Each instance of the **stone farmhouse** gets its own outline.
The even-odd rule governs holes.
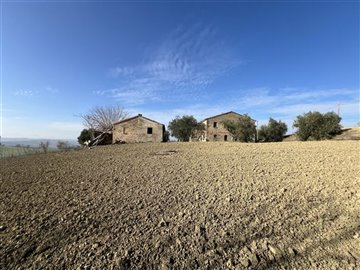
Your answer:
[[[113,138],[113,143],[124,142],[128,143],[149,142],[162,142],[164,139],[165,126],[158,122],[151,119],[145,117],[140,114],[133,117],[122,120],[113,124],[113,132],[112,130]]]
[[[200,134],[200,136],[198,136],[197,140],[202,141],[233,141],[233,137],[232,136],[226,128],[224,127],[223,122],[227,120],[228,121],[237,121],[241,115],[235,112],[231,111],[229,112],[223,113],[215,116],[209,117],[203,120],[202,123],[204,123],[205,127],[205,131]]]

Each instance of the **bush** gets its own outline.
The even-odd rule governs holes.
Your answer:
[[[166,130],[167,131],[164,131],[163,143],[164,142],[169,142],[170,138],[170,132]]]
[[[202,123],[198,123],[196,119],[192,116],[185,115],[181,118],[178,116],[169,123],[168,128],[170,131],[172,136],[176,137],[179,141],[189,141],[190,137],[195,133],[204,129],[205,129],[204,125]]]
[[[83,129],[81,132],[80,136],[77,138],[80,145],[84,145],[84,143],[92,139],[92,132],[88,129]]]
[[[256,129],[255,121],[249,116],[246,114],[239,117],[238,121],[234,122],[229,120],[223,122],[224,127],[226,128],[233,137],[235,141],[246,142],[255,141]]]
[[[259,130],[259,138],[257,138],[261,141],[268,142],[278,142],[283,140],[283,137],[287,131],[287,125],[281,121],[277,121],[269,117],[269,121],[267,125],[262,125]]]
[[[40,142],[39,147],[40,148],[42,149],[45,154],[49,151],[48,150],[50,143],[51,142],[48,141],[44,142]]]
[[[323,114],[319,112],[309,112],[302,115],[297,116],[296,120],[294,122],[293,126],[299,129],[296,134],[301,141],[312,140],[316,140],[329,139],[341,132],[341,127],[340,123],[341,119],[336,113],[330,112]]]
[[[69,144],[68,142],[64,141],[58,141],[57,146],[57,148],[61,151],[68,151],[72,149],[72,148]]]

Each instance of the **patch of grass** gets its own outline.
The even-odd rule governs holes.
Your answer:
[[[44,152],[41,148],[33,147],[22,147],[24,146],[16,147],[12,147],[8,146],[0,145],[0,159],[9,158],[13,157],[29,155],[38,154],[44,153]],[[49,152],[58,151],[57,149],[48,149]]]

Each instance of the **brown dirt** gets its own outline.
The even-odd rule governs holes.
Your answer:
[[[66,153],[57,153],[0,160],[0,260],[2,269],[244,269],[360,269],[360,141],[325,141],[321,142],[299,142],[256,144],[226,143],[182,143],[117,145]]]

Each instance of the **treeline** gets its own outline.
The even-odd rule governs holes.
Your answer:
[[[50,149],[55,149],[54,147],[50,147],[50,141],[42,141],[37,145],[39,146],[33,146],[20,144],[16,144],[15,146],[16,148],[33,149],[33,150],[36,149],[40,150],[39,152],[47,153],[49,150]],[[57,140],[56,148],[60,151],[67,151],[79,149],[79,146],[75,146],[66,141],[59,140],[58,142]]]

